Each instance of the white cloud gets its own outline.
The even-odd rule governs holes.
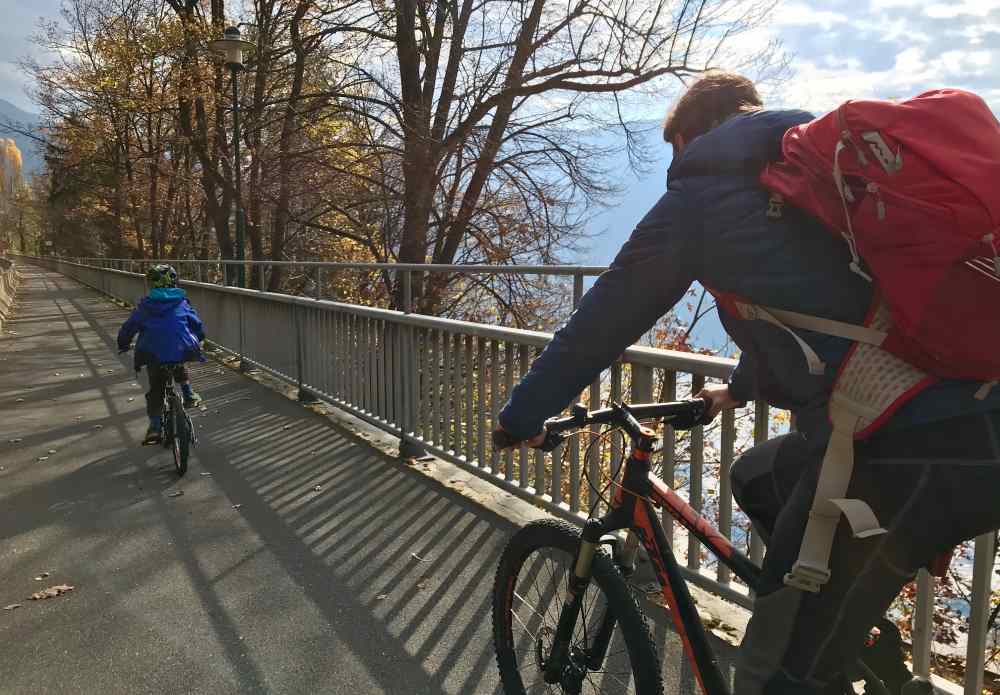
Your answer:
[[[774,24],[778,26],[816,26],[827,31],[835,25],[844,24],[849,21],[847,16],[841,13],[828,10],[818,10],[807,5],[794,2],[782,5],[775,13]]]

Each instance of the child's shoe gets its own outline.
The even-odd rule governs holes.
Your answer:
[[[145,446],[159,444],[162,440],[162,418],[159,416],[151,416],[149,419],[149,426],[142,444]]]

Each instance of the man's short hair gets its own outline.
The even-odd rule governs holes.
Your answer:
[[[748,79],[738,74],[720,71],[714,71],[706,74],[692,84],[680,98],[665,119],[663,126],[663,136],[665,141],[672,144],[675,137],[680,134],[687,144],[696,137],[714,128],[734,114],[761,109],[763,102],[753,83]]]

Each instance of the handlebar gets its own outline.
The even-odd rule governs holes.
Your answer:
[[[642,435],[639,420],[661,420],[677,429],[690,429],[707,423],[711,420],[710,413],[711,401],[705,397],[685,401],[629,405],[613,403],[607,408],[589,411],[581,404],[574,405],[569,416],[551,419],[545,423],[545,439],[537,448],[547,452],[553,450],[565,440],[567,432],[591,425],[611,424],[621,428],[634,440]],[[521,443],[504,430],[498,430],[493,433],[493,444],[498,449],[510,447]]]

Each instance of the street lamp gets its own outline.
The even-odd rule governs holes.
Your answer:
[[[224,38],[208,42],[210,49],[225,56],[225,63],[230,69],[232,78],[234,135],[233,136],[236,224],[237,268],[237,282],[240,287],[245,287],[245,243],[244,239],[245,215],[242,204],[242,186],[240,144],[240,112],[238,88],[238,73],[244,69],[243,60],[243,51],[253,49],[255,44],[242,40],[238,27],[227,27],[224,32]]]

